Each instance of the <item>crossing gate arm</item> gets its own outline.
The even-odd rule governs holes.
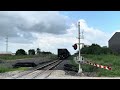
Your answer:
[[[106,66],[95,63],[93,63],[89,61],[84,60],[79,63],[84,64],[88,64],[96,67],[101,68],[108,70],[112,70],[113,69],[109,66]]]

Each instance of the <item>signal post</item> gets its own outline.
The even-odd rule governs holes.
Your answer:
[[[80,35],[80,20],[78,23],[78,40],[79,52],[78,60],[79,68],[78,73],[82,73],[82,69],[80,63],[82,60],[82,59],[80,51],[80,38],[81,40]]]

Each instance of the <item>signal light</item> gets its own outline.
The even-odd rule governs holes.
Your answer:
[[[73,47],[75,51],[77,48],[77,44],[74,44]]]

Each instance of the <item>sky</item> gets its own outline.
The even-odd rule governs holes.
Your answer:
[[[81,39],[81,43],[83,43],[86,45],[90,45],[93,43],[98,44],[101,46],[108,46],[108,41],[112,36],[115,32],[119,32],[120,30],[120,11],[0,11],[0,52],[2,52],[6,51],[6,36],[8,36],[8,51],[14,53],[19,49],[23,49],[27,52],[30,49],[35,49],[39,47],[42,51],[49,51],[55,54],[57,54],[57,49],[60,48],[66,48],[71,52],[69,53],[73,54],[77,51],[73,49],[72,45],[79,42],[78,41],[77,36],[78,38],[78,20],[80,23],[80,29],[84,36],[84,39]]]

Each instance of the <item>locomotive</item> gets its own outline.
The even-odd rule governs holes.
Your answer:
[[[58,56],[59,60],[63,60],[68,58],[70,56],[70,52],[66,49],[62,48],[63,49],[58,49]]]

